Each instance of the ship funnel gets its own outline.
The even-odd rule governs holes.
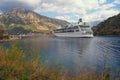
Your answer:
[[[80,18],[78,22],[79,23],[77,24],[82,23],[82,18]]]

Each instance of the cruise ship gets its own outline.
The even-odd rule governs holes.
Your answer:
[[[84,22],[82,22],[82,19],[79,19],[78,23],[72,23],[67,25],[63,27],[61,27],[52,31],[53,35],[57,36],[58,37],[93,37],[93,32],[91,28],[91,27]]]

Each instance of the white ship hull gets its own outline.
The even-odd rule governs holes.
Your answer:
[[[58,37],[87,37],[85,38],[89,37],[87,38],[91,37],[90,38],[94,37],[93,34],[82,34],[81,32],[77,32],[65,33],[54,33],[53,31],[53,35],[57,36]]]
[[[54,35],[58,37],[93,37],[93,32],[90,26],[85,24],[85,21],[84,24],[81,20],[80,18],[79,22],[74,24],[75,23],[67,25],[63,27],[53,30],[52,34],[53,32],[53,36]]]

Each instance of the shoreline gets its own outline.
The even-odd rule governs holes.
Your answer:
[[[5,42],[11,41],[14,40],[21,39],[19,38],[16,37],[16,38],[4,39],[0,40],[0,43]]]
[[[28,34],[26,35],[11,35],[10,34],[9,39],[2,39],[1,38],[0,43],[5,42],[16,40],[29,37],[53,37],[55,35],[49,34]],[[110,36],[106,35],[108,36],[94,36],[97,37],[120,37],[120,36]]]
[[[29,37],[52,37],[54,35],[48,34],[28,34],[24,35],[26,34],[22,35],[21,34],[19,35],[9,35],[9,39],[2,39],[1,38],[0,43],[5,42],[16,40]]]

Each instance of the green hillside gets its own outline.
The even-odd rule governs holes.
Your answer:
[[[96,26],[93,27],[94,34],[97,35],[102,35],[115,36],[120,36],[120,14],[116,15],[112,17],[111,17],[104,21],[100,23]]]

